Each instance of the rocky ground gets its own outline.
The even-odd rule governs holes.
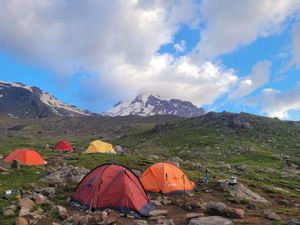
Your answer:
[[[2,210],[2,224],[14,224],[21,225],[32,224],[51,225],[64,224],[68,225],[103,224],[120,224],[129,225],[158,224],[171,225],[175,224],[204,225],[213,224],[217,225],[236,224],[285,224],[294,225],[299,224],[300,199],[293,199],[292,196],[282,199],[282,204],[286,204],[294,210],[287,213],[283,211],[278,212],[279,203],[273,200],[271,195],[265,194],[262,196],[241,183],[233,185],[228,184],[225,180],[221,180],[200,186],[198,191],[194,193],[184,195],[166,196],[159,194],[150,194],[149,197],[156,206],[155,210],[151,211],[149,218],[137,218],[127,217],[109,209],[104,211],[98,212],[79,211],[72,207],[70,203],[70,196],[75,186],[89,171],[89,169],[72,165],[68,165],[67,162],[63,162],[64,157],[59,157],[59,162],[56,166],[34,168],[35,173],[40,173],[39,179],[32,182],[29,180],[23,188],[17,187],[12,187],[11,192],[2,193],[2,198],[6,203]],[[15,171],[19,171],[23,169],[22,165],[20,169],[1,167],[1,176],[11,176]],[[283,193],[288,191],[278,187],[274,187],[269,189],[269,193]],[[156,156],[152,155],[150,159],[155,161]],[[243,166],[239,165],[237,170],[244,169]],[[135,170],[138,175],[141,171]],[[200,165],[194,165],[196,168]],[[272,208],[276,209],[274,212]]]
[[[288,122],[275,119],[257,117],[248,114],[210,113],[202,117],[184,120],[180,119],[150,118],[146,119],[136,118],[115,119],[105,118],[58,118],[38,120],[0,120],[0,210],[0,225],[19,224],[73,225],[94,224],[123,224],[127,225],[150,224],[202,225],[211,224],[260,224],[284,224],[293,225],[300,224],[300,124],[296,122]],[[129,218],[110,210],[99,212],[91,212],[79,211],[71,206],[70,199],[75,187],[88,171],[104,163],[119,163],[132,169],[138,175],[155,162],[170,161],[179,165],[190,179],[198,183],[200,177],[204,176],[206,168],[210,173],[209,183],[200,186],[198,192],[188,195],[165,196],[149,193],[149,198],[157,206],[149,218]],[[48,162],[48,166],[32,167],[16,165],[10,167],[1,163],[1,157],[20,147],[35,148]],[[102,137],[116,145],[121,145],[125,151],[124,155],[87,154],[83,153],[90,141]],[[75,153],[59,153],[49,149],[45,150],[44,146],[53,146],[59,139],[68,139],[75,149]],[[237,176],[238,184],[229,186],[226,180],[232,176]]]

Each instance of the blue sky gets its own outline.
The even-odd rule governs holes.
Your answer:
[[[93,0],[85,3],[53,1],[51,5],[45,4],[45,0],[31,0],[27,2],[17,1],[12,8],[13,1],[6,1],[0,9],[0,15],[4,15],[0,21],[0,80],[20,82],[39,87],[63,101],[94,112],[102,112],[107,110],[120,100],[125,100],[143,92],[159,94],[164,98],[178,98],[191,101],[207,110],[237,112],[241,111],[283,119],[300,120],[300,52],[300,3],[296,0],[247,0],[243,1],[231,0],[213,0],[209,1],[195,0],[154,1],[132,0],[126,2],[119,0],[114,3]]]

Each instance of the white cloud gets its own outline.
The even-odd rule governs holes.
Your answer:
[[[295,66],[299,68],[300,68],[300,22],[299,22],[295,24],[292,31],[292,44],[291,48],[292,56],[290,63],[290,64]]]
[[[185,51],[186,47],[186,42],[183,40],[182,40],[178,43],[174,44],[174,47],[176,51],[181,53]]]
[[[195,64],[189,57],[182,57],[178,59],[168,54],[158,55],[153,56],[148,65],[142,68],[136,67],[123,62],[116,62],[116,66],[110,64],[111,67],[107,68],[106,72],[111,74],[110,77],[111,80],[103,79],[92,81],[93,85],[98,87],[99,92],[104,95],[103,91],[108,85],[110,90],[105,94],[109,97],[113,93],[118,94],[120,98],[127,96],[132,96],[136,94],[136,91],[140,92],[155,93],[160,95],[165,98],[178,98],[191,101],[197,105],[210,104],[217,98],[228,91],[236,81],[237,77],[232,70],[225,69],[220,66],[207,62],[200,65]],[[122,89],[122,92],[117,91]]]
[[[160,1],[156,0],[106,1],[93,0],[86,2],[79,1],[43,0],[10,0],[2,3],[0,10],[0,48],[29,62],[52,69],[62,76],[71,75],[80,71],[91,73],[92,75],[81,77],[83,84],[89,92],[100,93],[101,98],[119,98],[123,99],[140,91],[148,90],[167,97],[175,97],[190,100],[200,105],[210,103],[228,90],[237,78],[232,71],[210,63],[199,64],[191,60],[189,56],[177,58],[167,54],[161,55],[157,53],[161,45],[173,42],[173,36],[183,24],[196,27],[199,22],[200,5],[197,1],[175,0]],[[176,46],[178,51],[184,51],[185,42],[183,41]]]
[[[0,12],[0,49],[29,63],[51,69],[61,77],[70,77],[79,72],[90,74],[80,78],[85,92],[89,92],[88,97],[97,94],[93,101],[101,103],[98,96],[102,98],[123,99],[144,91],[157,93],[165,97],[179,98],[190,100],[199,105],[210,104],[224,93],[228,93],[238,81],[239,86],[237,90],[231,94],[232,98],[239,98],[247,95],[268,81],[268,62],[263,62],[255,66],[251,75],[239,81],[233,70],[227,69],[203,59],[210,59],[235,49],[239,46],[247,44],[262,36],[268,36],[280,31],[284,22],[299,7],[300,2],[296,0],[279,0],[275,2],[271,0],[249,0],[237,1],[233,0],[223,1],[211,0],[207,1],[187,0],[125,0],[106,1],[92,0],[88,1],[34,0],[9,0],[1,3]],[[171,55],[157,53],[161,46],[167,44],[174,44],[174,48],[179,52],[185,52],[186,42],[174,43],[174,36],[183,24],[198,29],[199,23],[204,17],[208,25],[201,34],[201,40],[194,52],[200,51],[201,57],[201,62],[192,54],[177,58]]]
[[[241,98],[248,95],[257,89],[262,87],[264,85],[269,82],[270,76],[270,70],[271,62],[269,61],[261,61],[259,62],[253,66],[251,74],[249,76],[241,78],[237,84],[237,85],[229,95],[229,99],[232,100]]]
[[[297,110],[300,109],[300,83],[298,83],[294,88],[294,89],[288,91],[282,92],[278,90],[270,89],[264,89],[260,95],[256,98],[256,100],[261,106],[262,112],[266,113],[268,116],[272,117],[276,117],[284,119],[289,118],[289,112],[293,110]]]
[[[243,46],[255,41],[259,37],[266,37],[281,31],[284,26],[284,22],[291,16],[300,10],[300,0],[244,0],[241,1],[231,0],[222,1],[218,0],[209,0],[204,2],[202,9],[203,16],[206,21],[206,28],[201,33],[201,39],[195,51],[198,52],[198,56],[200,59],[209,60],[223,54],[236,50],[238,47]]]

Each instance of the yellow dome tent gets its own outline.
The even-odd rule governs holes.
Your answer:
[[[86,153],[111,153],[116,154],[116,153],[113,148],[112,144],[104,142],[99,140],[94,140],[96,141],[92,141],[89,145],[86,151]]]

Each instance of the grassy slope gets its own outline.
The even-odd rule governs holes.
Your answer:
[[[90,140],[94,139],[94,135],[79,137],[66,134],[57,138],[36,137],[28,138],[9,138],[1,142],[0,153],[6,155],[14,149],[21,147],[32,147],[38,150],[51,165],[58,161],[79,166],[84,166],[91,169],[100,164],[108,162],[114,162],[123,164],[133,169],[144,170],[155,161],[168,160],[177,155],[186,161],[182,162],[181,166],[192,180],[197,181],[204,173],[204,169],[196,169],[190,162],[202,164],[210,170],[212,187],[216,185],[216,181],[234,174],[244,183],[248,185],[255,191],[270,199],[273,204],[273,211],[283,212],[287,215],[295,215],[297,209],[290,206],[292,201],[300,202],[300,193],[294,190],[300,187],[300,179],[282,178],[280,174],[281,169],[290,161],[300,166],[299,150],[300,146],[300,125],[297,123],[285,122],[274,119],[252,116],[245,114],[239,115],[223,113],[224,114],[209,114],[202,117],[176,121],[157,126],[153,123],[142,123],[132,128],[123,137],[113,139],[114,144],[120,144],[128,148],[130,154],[122,155],[90,155],[75,153],[73,155],[42,150],[45,143],[54,144],[58,139],[65,138],[69,139],[74,146],[84,150]],[[13,175],[0,175],[0,195],[2,196],[5,190],[13,188],[28,188],[28,183],[35,183],[40,186],[46,186],[41,180],[45,173],[43,169],[32,167],[23,167],[18,171],[13,171]],[[71,195],[74,184],[64,190],[59,189],[54,201],[60,204],[66,204],[66,198]],[[247,171],[240,172],[224,167],[224,162],[234,165],[242,162],[248,165]],[[265,190],[270,186],[279,186],[291,192],[288,193],[276,193]],[[251,127],[245,128],[238,126],[234,123],[236,119],[249,123]],[[14,218],[2,218],[0,214],[0,219],[3,224],[12,224]],[[228,195],[220,195],[220,201],[233,201]],[[153,162],[147,158],[153,153],[160,157]],[[9,204],[11,200],[0,200],[0,208]],[[290,160],[281,160],[278,155],[283,154],[290,156]],[[270,168],[275,172],[269,173],[264,170],[258,173],[257,168],[263,169]],[[284,199],[289,202],[283,204]],[[49,211],[49,217],[53,216]]]

